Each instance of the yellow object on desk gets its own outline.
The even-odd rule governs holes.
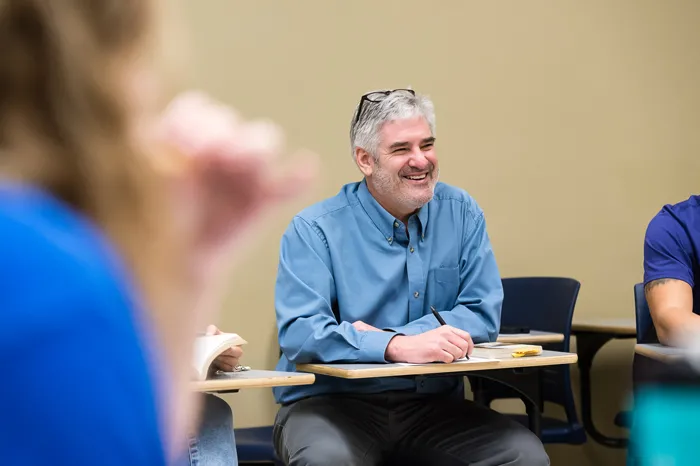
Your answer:
[[[501,359],[509,357],[517,358],[529,356],[537,356],[542,354],[542,347],[538,345],[518,344],[509,344],[498,342],[491,342],[487,343],[476,344],[472,353],[472,356],[486,359]]]
[[[537,348],[532,348],[516,350],[512,353],[512,357],[517,357],[536,356],[542,353],[542,347],[535,347]]]

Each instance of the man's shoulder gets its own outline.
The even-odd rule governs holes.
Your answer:
[[[473,198],[469,195],[467,191],[461,188],[442,182],[437,182],[434,193],[434,199],[439,200],[454,200],[462,202],[473,202]]]
[[[647,227],[644,240],[644,283],[647,284],[654,280],[665,278],[671,278],[686,281],[693,287],[696,282],[694,275],[698,264],[697,247],[700,243],[700,196],[692,196],[686,200],[673,204],[667,204],[652,218]]]
[[[657,216],[675,216],[680,218],[680,220],[684,220],[687,218],[696,218],[700,217],[700,195],[691,195],[688,199],[672,204],[666,204],[657,214]]]
[[[343,215],[359,202],[356,196],[356,192],[360,182],[345,184],[336,195],[325,199],[309,206],[300,211],[295,217],[304,221],[309,224],[313,224],[325,218]]]
[[[464,189],[442,182],[438,182],[435,188],[433,199],[433,202],[438,203],[443,203],[447,202],[452,203],[459,203],[465,212],[473,217],[479,217],[484,213],[474,198]]]
[[[672,204],[667,204],[662,207],[652,219],[649,224],[649,230],[653,232],[657,228],[674,228],[679,227],[684,230],[689,231],[693,231],[700,226],[700,196],[696,195],[692,195],[688,199]]]

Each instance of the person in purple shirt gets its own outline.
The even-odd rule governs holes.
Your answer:
[[[696,286],[700,271],[700,196],[692,196],[686,200],[673,205],[667,205],[652,219],[647,228],[644,245],[644,276],[645,292],[659,341],[668,345],[681,345],[687,335],[700,333],[699,299],[700,287]]]

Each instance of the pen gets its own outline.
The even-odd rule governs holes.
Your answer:
[[[441,326],[447,325],[443,319],[433,306],[430,306],[430,308],[433,314],[436,318]]]
[[[447,325],[446,324],[444,320],[434,307],[435,306],[430,306],[431,311],[435,317],[438,321],[441,326]],[[469,357],[466,353],[465,356],[466,360],[469,360]]]

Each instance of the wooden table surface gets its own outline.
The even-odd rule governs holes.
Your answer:
[[[315,375],[308,373],[271,371],[265,370],[252,370],[247,371],[224,373],[220,373],[205,381],[195,381],[191,383],[191,387],[194,391],[203,392],[210,392],[236,390],[246,388],[261,388],[283,386],[306,385],[313,384],[315,380]]]
[[[473,358],[471,362],[457,363],[438,363],[414,365],[397,363],[383,364],[304,364],[296,366],[298,371],[349,379],[436,374],[515,368],[536,367],[577,363],[577,357],[576,353],[569,353],[550,351],[545,350],[538,356],[494,360]]]
[[[499,334],[497,341],[503,343],[526,344],[533,344],[556,343],[564,341],[564,336],[562,333],[558,333],[534,330],[531,330],[530,333],[516,334]]]
[[[610,333],[618,335],[627,335],[632,336],[636,335],[636,323],[634,318],[600,318],[598,319],[592,318],[590,319],[575,319],[572,325],[572,330],[575,332],[587,332]]]
[[[679,359],[683,357],[685,353],[684,349],[666,346],[658,343],[656,344],[635,344],[635,353],[660,361],[664,361],[667,362]]]

